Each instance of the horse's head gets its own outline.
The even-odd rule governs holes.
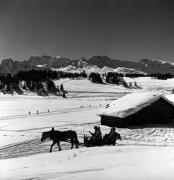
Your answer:
[[[42,133],[41,142],[42,142],[46,140],[48,138],[50,138],[50,133],[48,132],[44,132]]]

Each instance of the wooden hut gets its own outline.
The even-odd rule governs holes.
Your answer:
[[[136,126],[144,124],[166,124],[173,123],[174,113],[174,103],[171,101],[166,97],[162,95],[156,94],[149,92],[145,92],[147,93],[135,93],[129,94],[112,102],[110,105],[99,114],[101,118],[101,124],[104,125],[112,127],[112,126],[117,127],[121,127]]]

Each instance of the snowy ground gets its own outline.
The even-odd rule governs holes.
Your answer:
[[[134,79],[126,78],[127,82],[136,82],[142,89],[127,89],[121,86],[93,84],[87,80],[73,80],[65,79],[56,82],[58,86],[63,82],[64,88],[69,92],[66,99],[54,96],[48,97],[41,97],[32,95],[24,96],[12,96],[8,95],[0,96],[0,179],[67,179],[71,178],[78,179],[88,179],[94,177],[97,179],[115,178],[120,179],[134,179],[170,179],[173,175],[171,168],[174,163],[174,157],[172,153],[174,146],[174,131],[173,127],[150,126],[138,128],[134,127],[127,129],[116,129],[121,135],[123,140],[118,142],[117,147],[111,147],[85,148],[81,146],[79,150],[70,150],[69,144],[65,143],[61,143],[63,151],[57,152],[58,148],[54,146],[52,154],[48,153],[51,142],[40,143],[41,132],[50,130],[53,125],[57,129],[62,130],[71,129],[77,131],[78,137],[81,142],[84,134],[88,134],[89,130],[93,131],[93,126],[100,123],[100,119],[97,115],[105,106],[113,100],[126,94],[132,92],[152,90],[163,91],[167,93],[174,87],[174,78],[166,81],[144,78],[138,78]],[[102,134],[109,132],[110,128],[101,125]],[[167,176],[162,175],[162,173],[167,173]],[[135,177],[135,172],[138,172]],[[157,169],[154,167],[158,165]],[[29,110],[31,113],[29,116]]]
[[[167,147],[134,146],[124,146],[110,147],[104,146],[106,147],[85,148],[76,150],[71,150],[46,154],[35,155],[28,157],[4,160],[0,160],[1,172],[1,179],[43,179],[54,179],[65,180],[72,179],[85,180],[94,179],[98,180],[113,179],[126,180],[130,179],[139,180],[156,180],[154,179],[163,180],[173,180],[174,174],[173,168],[174,166],[174,159],[173,148]]]
[[[143,87],[144,90],[149,90],[153,91],[151,90],[167,91],[171,91],[174,87],[174,78],[172,79],[163,80],[159,80],[154,78],[148,77],[147,77],[131,78],[124,77],[124,78],[126,81],[127,82],[134,82],[136,81],[139,86],[142,87]]]

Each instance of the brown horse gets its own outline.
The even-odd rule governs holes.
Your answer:
[[[60,131],[54,130],[54,129],[53,127],[51,131],[44,132],[42,133],[41,142],[45,141],[48,138],[53,141],[53,142],[50,148],[50,152],[52,152],[52,148],[57,142],[58,148],[59,146],[59,151],[61,151],[60,142],[60,141],[64,141],[68,142],[69,139],[71,144],[71,150],[73,147],[75,143],[76,148],[78,148],[79,142],[77,138],[77,133],[74,131],[70,130],[64,131]]]

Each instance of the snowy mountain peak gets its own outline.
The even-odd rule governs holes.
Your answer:
[[[114,73],[115,72],[122,74],[147,74],[142,71],[139,71],[133,68],[117,67],[119,68],[114,69]]]
[[[28,60],[24,61],[13,61],[12,59],[8,59],[2,60],[1,64],[0,65],[0,73],[9,74],[9,73],[13,75],[20,71],[27,71],[37,67],[37,69],[41,68],[42,70],[44,65],[45,67],[45,68],[52,69],[52,68],[57,69],[61,67],[66,67],[70,65],[71,65],[79,69],[86,69],[88,70],[92,68],[95,69],[95,65],[98,69],[99,67],[100,72],[110,72],[114,71],[120,73],[120,72],[127,73],[131,73],[135,71],[148,73],[151,74],[155,73],[159,73],[163,74],[168,73],[174,74],[174,63],[161,60],[159,61],[152,59],[153,60],[148,59],[144,59],[138,62],[128,61],[123,61],[115,59],[112,59],[106,56],[93,56],[92,58],[86,59],[83,57],[79,59],[72,60],[67,58],[58,56],[54,57],[43,55],[45,56],[31,56]],[[46,64],[48,65],[46,67],[45,64]]]

